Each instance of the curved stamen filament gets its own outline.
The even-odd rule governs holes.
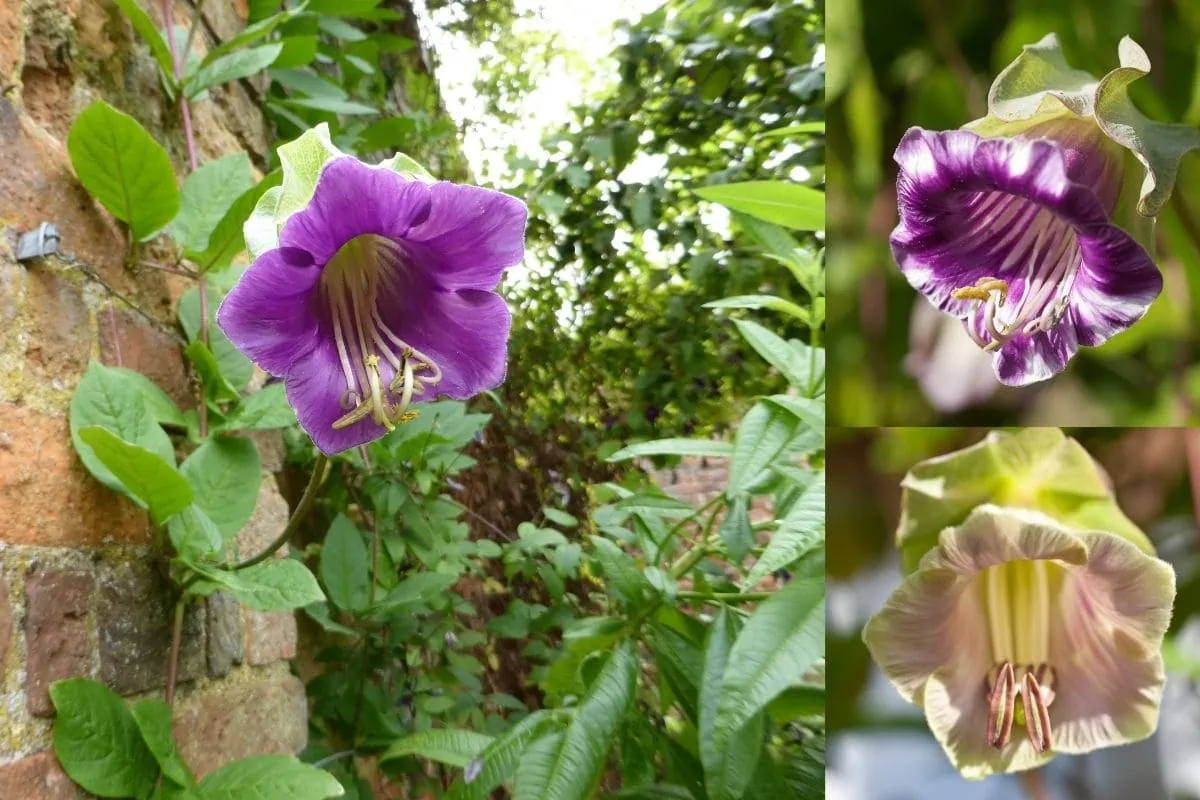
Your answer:
[[[1024,708],[1025,723],[1029,739],[1038,753],[1042,753],[1051,750],[1053,745],[1047,701],[1033,672],[1029,671],[1023,676],[1021,696]]]
[[[403,252],[392,242],[372,236],[361,236],[348,242],[326,266],[321,281],[321,296],[328,304],[335,345],[346,387],[338,402],[347,412],[331,424],[334,429],[343,429],[369,418],[389,430],[415,417],[417,413],[409,409],[414,397],[425,393],[426,384],[434,385],[442,380],[442,371],[432,358],[408,344],[385,323],[379,310],[380,298],[392,301],[401,288],[400,274],[390,274],[404,264]],[[391,368],[391,379],[384,372],[385,368]]]

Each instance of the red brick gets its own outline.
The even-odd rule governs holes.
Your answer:
[[[219,683],[213,685],[213,691],[185,698],[177,703],[173,728],[182,754],[198,778],[236,759],[254,755],[298,753],[307,743],[307,706],[303,684],[295,676],[288,676],[235,686]]]
[[[146,515],[129,501],[93,479],[72,450],[67,419],[0,403],[0,481],[0,508],[4,509],[6,523],[0,527],[0,540],[16,544],[48,546],[93,546],[108,542],[150,543],[150,529]]]
[[[45,751],[33,756],[27,757],[0,767],[0,797],[16,800],[83,800],[87,797],[70,779],[63,771],[57,760],[50,751]]]
[[[26,292],[27,307],[33,315],[26,355],[26,360],[32,374],[59,389],[73,388],[86,367],[91,350],[91,336],[88,310],[84,304],[79,290],[61,277],[47,270],[34,268],[27,271]]]
[[[262,612],[247,608],[245,612],[246,634],[245,657],[247,663],[253,666],[259,666],[295,658],[297,647],[297,624],[294,612]]]
[[[53,572],[31,575],[26,582],[27,608],[25,626],[28,655],[27,689],[29,710],[33,715],[50,716],[54,714],[48,691],[54,681],[90,673],[91,650],[87,616],[90,609],[95,582],[91,574],[76,572]]]
[[[108,365],[125,367],[143,374],[161,388],[183,408],[195,406],[179,343],[165,332],[153,326],[143,318],[127,311],[110,312],[105,310],[99,313],[98,324],[102,362]]]
[[[62,248],[86,262],[115,286],[128,288],[131,283],[124,268],[125,235],[115,222],[83,188],[74,176],[64,144],[39,128],[31,118],[19,115],[7,98],[0,98],[0,148],[5,154],[5,169],[0,171],[0,222],[27,232],[46,220],[53,222],[63,234]]]
[[[9,597],[9,586],[4,576],[0,574],[0,676],[4,675],[6,671],[6,658],[12,635],[12,609]],[[0,685],[4,682],[0,677]]]

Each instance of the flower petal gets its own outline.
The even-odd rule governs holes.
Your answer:
[[[338,157],[328,162],[320,174],[315,192],[309,204],[289,218],[280,235],[280,244],[307,250],[318,265],[325,265],[341,247],[358,235],[376,234],[401,244],[410,230],[425,219],[430,210],[430,189],[425,183],[409,180],[390,170],[370,167],[350,157]]]
[[[309,253],[295,248],[277,248],[263,253],[246,271],[220,304],[216,316],[219,327],[239,350],[263,369],[277,376],[285,375],[292,363],[301,358],[314,346],[318,338],[318,324],[312,309],[314,290],[321,273],[320,266],[314,263]]]
[[[498,284],[503,270],[520,262],[524,255],[524,235],[528,211],[524,203],[508,195],[479,187],[441,182],[430,187],[431,205],[428,217],[407,235],[407,242],[419,244],[422,255],[433,262],[438,283],[444,288],[492,290]]]
[[[309,350],[305,357],[292,365],[285,379],[285,390],[289,402],[295,410],[299,424],[323,453],[333,455],[382,437],[388,431],[368,417],[346,428],[334,430],[333,423],[347,413],[340,403],[347,390],[344,375],[331,334],[321,336],[319,344]]]
[[[1082,534],[1081,539],[1090,550],[1086,568],[1070,568],[1063,588],[1061,613],[1055,616],[1051,637],[1051,660],[1058,674],[1056,699],[1050,709],[1056,748],[1062,752],[1077,753],[1144,739],[1156,729],[1165,676],[1160,650],[1170,620],[1175,588],[1174,572],[1166,563],[1141,553],[1134,545],[1107,533]]]

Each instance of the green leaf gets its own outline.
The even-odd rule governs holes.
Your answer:
[[[221,299],[221,294],[210,286],[208,294],[208,318],[209,350],[221,374],[229,386],[221,390],[226,397],[231,390],[235,393],[248,383],[253,373],[253,364],[234,347],[215,322],[215,315]],[[199,335],[200,323],[200,307],[198,290],[194,287],[183,294],[178,305],[177,312],[181,326],[190,342],[195,343]],[[229,400],[239,399],[235,396]]]
[[[739,423],[734,439],[734,452],[730,461],[727,494],[730,498],[749,491],[760,481],[762,474],[783,451],[796,432],[797,423],[791,414],[781,412],[764,403],[759,403],[752,407]]]
[[[282,40],[283,48],[272,66],[272,74],[277,70],[298,68],[308,65],[316,58],[319,40],[318,35],[306,35],[290,36]]]
[[[711,626],[705,653],[704,671],[700,691],[699,751],[705,774],[706,791],[710,800],[736,800],[742,796],[752,780],[760,755],[763,750],[763,718],[761,714],[755,715],[727,748],[718,749],[714,747],[713,736],[720,694],[737,630],[727,608],[721,608]]]
[[[54,729],[55,754],[67,775],[88,792],[101,797],[123,798],[149,796],[159,772],[154,757],[143,741],[133,716],[122,699],[104,685],[83,677],[54,682],[48,691],[57,713]]]
[[[253,187],[249,157],[244,152],[225,156],[205,163],[186,177],[182,188],[180,212],[172,223],[172,236],[186,253],[202,253],[209,247],[211,238],[224,216],[241,195]]]
[[[168,425],[181,428],[186,428],[187,422],[182,412],[171,397],[167,393],[145,376],[132,370],[120,367],[106,367],[109,371],[117,374],[121,380],[137,388],[145,401],[148,409],[155,421],[162,425]]]
[[[164,776],[182,787],[190,787],[195,785],[195,780],[189,768],[178,751],[174,737],[172,726],[172,708],[165,702],[155,698],[140,700],[130,710],[144,742],[156,760]]]
[[[475,761],[478,766],[478,772],[469,783],[462,777],[457,779],[446,796],[446,800],[486,800],[496,788],[512,777],[530,745],[541,737],[556,723],[556,717],[550,711],[538,710],[526,717],[489,744],[476,756]]]
[[[607,800],[696,800],[695,796],[687,789],[678,785],[666,784],[656,784],[629,788],[607,795]]]
[[[290,9],[285,10],[259,21],[249,25],[233,37],[221,43],[208,52],[201,63],[206,66],[221,57],[243,48],[247,45],[267,37],[281,24],[302,13],[307,6],[307,2],[300,2]]]
[[[740,564],[755,543],[755,538],[749,515],[749,496],[745,494],[738,494],[730,502],[728,511],[722,522],[719,532],[720,537],[726,545],[731,560],[736,564]]]
[[[199,70],[184,81],[184,92],[188,98],[194,98],[206,89],[251,76],[265,69],[273,63],[283,49],[280,42],[230,52],[204,64]]]
[[[591,540],[593,547],[593,553],[604,575],[608,580],[607,589],[627,613],[632,614],[644,607],[647,598],[655,594],[653,587],[646,578],[633,559],[618,546],[609,540],[599,536],[593,536]]]
[[[787,341],[760,325],[748,320],[735,319],[734,324],[745,339],[766,361],[776,368],[791,385],[806,392],[809,386],[808,364],[803,361],[799,353],[789,345]]]
[[[278,186],[281,176],[279,171],[274,171],[256,185],[242,193],[228,209],[210,236],[207,248],[200,252],[190,252],[186,254],[197,266],[201,272],[218,272],[229,267],[235,257],[245,249],[244,227],[260,199],[272,188]]]
[[[77,176],[86,189],[114,216],[128,224],[134,239],[139,240],[150,238],[174,218],[180,207],[180,194],[169,155],[137,121],[99,99],[90,105],[75,119],[68,137],[68,152]]]
[[[200,783],[200,794],[204,800],[265,800],[279,798],[290,800],[321,800],[343,796],[345,790],[333,776],[317,768],[299,761],[292,756],[270,755],[252,757],[235,761],[207,775]]]
[[[312,573],[299,561],[289,558],[271,559],[239,571],[226,570],[194,564],[189,565],[207,579],[194,584],[191,591],[195,594],[205,596],[215,591],[225,591],[247,606],[262,611],[287,611],[323,601],[325,597]]]
[[[370,589],[370,558],[362,535],[356,526],[340,513],[330,526],[321,549],[320,574],[330,600],[340,609],[360,612],[368,606]]]
[[[152,55],[166,76],[173,77],[174,71],[173,64],[167,41],[152,19],[136,0],[114,0],[116,5],[131,23],[136,31],[149,47]]]
[[[665,494],[637,493],[620,499],[614,504],[614,508],[633,513],[648,514],[661,517],[672,517],[689,516],[695,511],[689,504]]]
[[[80,439],[120,483],[125,493],[148,511],[156,524],[161,524],[192,502],[192,489],[172,464],[165,461],[157,454],[141,446],[128,443],[103,427],[93,425],[78,430]]]
[[[430,729],[406,736],[393,743],[379,758],[381,762],[393,759],[412,755],[461,768],[465,767],[476,758],[494,741],[494,737],[466,730],[444,729]]]
[[[283,105],[314,109],[342,115],[374,115],[380,113],[378,108],[351,101],[333,98],[313,97],[307,98],[291,98],[281,103]]]
[[[454,585],[458,581],[458,576],[437,572],[422,572],[404,578],[380,601],[372,609],[373,613],[390,612],[400,608],[431,600]]]
[[[752,587],[773,572],[787,566],[822,544],[825,536],[825,474],[822,470],[791,508],[745,580],[746,587]]]
[[[788,687],[800,684],[804,675],[824,654],[825,618],[824,573],[796,577],[759,607],[739,635],[730,653],[719,700],[713,732],[713,747],[716,752],[724,751],[761,710]]]
[[[192,486],[195,504],[215,525],[225,540],[238,533],[251,517],[256,506],[261,480],[261,460],[251,439],[236,437],[210,436],[181,464],[180,471]]]
[[[265,430],[291,427],[297,423],[296,416],[286,397],[284,383],[275,383],[264,387],[260,390],[243,398],[221,426],[221,430]]]
[[[823,447],[825,439],[826,417],[826,406],[822,400],[798,397],[790,395],[774,395],[763,399],[769,404],[786,411],[795,417],[813,431],[819,434]]]
[[[622,461],[634,458],[663,455],[729,457],[732,453],[732,447],[728,442],[680,438],[670,438],[633,444],[625,447],[605,459],[610,462]]]
[[[218,402],[229,402],[237,400],[240,396],[236,388],[225,378],[215,355],[202,341],[197,340],[190,343],[184,350],[185,355],[195,368],[203,385],[206,397],[211,400]]]
[[[721,299],[704,304],[706,308],[720,309],[729,308],[756,309],[765,308],[782,312],[800,320],[806,325],[810,324],[812,318],[809,311],[789,301],[779,297],[768,295],[741,295]]]
[[[85,466],[97,480],[117,491],[124,491],[123,485],[79,436],[79,431],[86,426],[99,425],[125,441],[143,447],[159,456],[169,463],[174,465],[174,448],[167,434],[156,424],[152,410],[145,398],[145,381],[131,377],[136,374],[129,370],[108,367],[91,361],[70,402],[69,425],[73,444]]]
[[[730,209],[750,215],[767,222],[798,230],[817,231],[825,228],[825,196],[823,192],[802,185],[779,181],[751,181],[739,183],[710,186],[696,189],[695,193],[704,199],[719,203]]]
[[[783,137],[804,134],[824,134],[826,129],[824,120],[800,123],[762,133],[761,138],[770,138]]]
[[[567,728],[560,737],[546,737],[552,744],[535,749],[526,756],[519,771],[514,800],[584,800],[590,796],[603,768],[619,726],[632,705],[636,687],[639,663],[631,642],[625,641],[620,644],[608,658]]]
[[[169,520],[167,524],[168,536],[178,554],[188,560],[195,560],[217,553],[223,545],[225,538],[214,522],[197,505],[193,504],[188,506]]]
[[[579,524],[577,519],[567,512],[551,507],[545,507],[542,511],[547,520],[562,527],[569,528],[575,527]]]

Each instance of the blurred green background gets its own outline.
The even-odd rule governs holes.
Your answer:
[[[1158,258],[1167,286],[1145,319],[1101,348],[1085,348],[1057,378],[1023,389],[1002,388],[990,376],[990,358],[981,354],[952,319],[938,313],[904,281],[890,254],[886,239],[896,222],[893,150],[905,130],[915,125],[931,129],[953,129],[984,114],[990,80],[1028,44],[1056,31],[1073,66],[1101,75],[1117,66],[1117,43],[1128,34],[1146,49],[1154,68],[1149,77],[1134,84],[1132,94],[1140,109],[1157,120],[1200,124],[1200,79],[1197,75],[1200,5],[1196,0],[963,0],[951,4],[929,0],[853,0],[829,4],[827,24],[827,97],[829,345],[831,363],[830,414],[834,425],[1171,425],[1191,421],[1200,400],[1200,370],[1194,308],[1200,308],[1200,152],[1185,158],[1174,198],[1158,221]]]

